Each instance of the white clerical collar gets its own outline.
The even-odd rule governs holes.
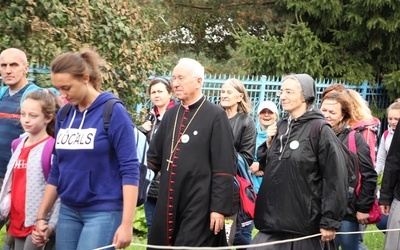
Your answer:
[[[188,105],[184,105],[181,101],[181,106],[186,109],[189,109],[189,105],[190,106],[198,102],[203,96],[204,95],[200,95],[200,96],[197,100],[192,103]]]

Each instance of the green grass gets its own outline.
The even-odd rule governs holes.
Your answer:
[[[373,233],[368,233],[364,234],[364,243],[368,248],[370,250],[382,250],[384,245],[385,235],[381,232],[371,232]],[[375,225],[368,225],[366,231],[374,231],[378,230]]]
[[[385,235],[381,232],[373,232],[371,233],[365,233],[364,238],[364,243],[368,248],[370,250],[383,250]],[[133,243],[144,244],[146,244],[146,239],[144,238],[136,238],[134,237]],[[142,247],[136,246],[132,246],[126,249],[133,250],[143,250],[146,248]],[[375,225],[369,225],[366,231],[376,231],[378,230]],[[254,237],[258,230],[254,229],[252,234],[253,236]]]
[[[367,246],[369,250],[381,250],[383,249],[384,241],[384,234],[380,232],[375,232],[371,233],[366,233],[364,237],[364,242],[366,246]],[[132,243],[141,244],[145,244],[147,243],[147,239],[142,237],[136,237],[135,234]],[[147,249],[145,247],[135,246],[131,246],[125,249],[132,250],[143,250]],[[379,230],[374,226],[376,225],[369,225],[366,231],[372,231]],[[0,232],[0,239],[4,240],[5,232],[5,228],[3,228]],[[253,237],[257,232],[256,228],[253,232]]]

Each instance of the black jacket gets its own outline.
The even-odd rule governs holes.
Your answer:
[[[138,130],[145,134],[148,142],[150,146],[150,141],[153,137],[157,131],[161,123],[161,121],[160,117],[156,116],[154,111],[155,107],[153,107],[153,112],[149,112],[148,118],[146,119],[151,121],[153,125],[151,131],[146,130],[141,126],[138,127]],[[148,191],[147,197],[157,199],[158,197],[160,182],[160,172],[157,172],[156,175],[153,180]],[[174,105],[178,104],[176,103],[178,102],[174,101]]]
[[[142,126],[138,127],[138,130],[145,134],[148,142],[150,145],[150,140],[154,135],[159,127],[161,120],[151,113],[149,113],[148,120],[152,121],[153,127],[152,125],[152,130],[150,131],[145,130]],[[156,175],[153,180],[148,191],[147,197],[157,199],[158,197],[158,192],[160,181],[160,172],[157,172]]]
[[[362,183],[360,191],[359,196],[354,195],[352,200],[350,200],[347,207],[347,211],[346,215],[344,219],[346,220],[357,221],[356,214],[357,211],[364,213],[368,213],[375,199],[375,195],[377,175],[374,169],[370,153],[369,147],[363,137],[360,133],[356,132],[355,137],[357,152],[359,163],[359,170],[361,174],[361,183]],[[342,132],[338,134],[338,138],[341,140],[344,145],[348,146],[348,139],[351,128],[345,128]]]
[[[313,122],[317,119],[325,120],[322,114],[316,110],[309,110],[299,118],[289,121],[287,117],[282,119],[278,124],[278,131],[273,140],[271,146],[268,150],[264,177],[257,197],[255,213],[255,225],[258,230],[265,233],[280,232],[288,232],[303,235],[309,235],[319,233],[320,228],[329,229],[338,229],[346,212],[347,200],[347,169],[345,165],[344,152],[339,140],[329,126],[322,126],[319,135],[319,139],[310,137]],[[311,145],[313,139],[318,141],[318,155],[315,155]]]
[[[379,203],[382,205],[388,205],[390,206],[394,198],[400,201],[400,123],[396,128],[395,132],[393,136],[392,142],[387,155],[385,165],[382,182],[382,186],[380,192],[380,196]]]
[[[234,141],[234,145],[236,152],[240,154],[246,161],[250,166],[254,160],[254,156],[256,139],[256,129],[255,124],[251,117],[247,114],[243,113],[237,113],[236,115],[229,119],[229,122],[232,130]]]

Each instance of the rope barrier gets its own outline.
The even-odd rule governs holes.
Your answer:
[[[130,246],[134,246],[139,247],[148,248],[148,247],[156,249],[189,249],[196,250],[194,249],[205,250],[207,249],[212,250],[216,250],[233,249],[231,248],[239,249],[254,248],[279,244],[292,242],[299,241],[315,237],[321,236],[321,233],[316,234],[292,239],[262,243],[245,245],[234,246],[216,247],[199,247],[177,246],[169,246],[151,245],[136,243],[131,243]],[[335,236],[336,235],[355,234],[361,234],[378,233],[389,232],[400,231],[400,227],[396,229],[375,230],[365,231],[342,232],[336,232]],[[94,249],[95,250],[99,250],[114,247],[114,245],[110,245]]]

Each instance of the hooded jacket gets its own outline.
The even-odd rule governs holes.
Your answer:
[[[385,163],[385,169],[383,173],[382,188],[381,186],[379,204],[382,205],[386,205],[390,206],[394,198],[400,201],[400,182],[399,184],[400,176],[400,125],[397,125],[393,136],[391,145],[388,152]]]
[[[112,112],[108,132],[104,130],[103,114],[104,106],[108,99],[117,98],[110,93],[101,93],[89,107],[82,112],[75,106],[72,106],[68,115],[61,123],[56,125],[56,153],[50,173],[48,183],[57,187],[57,192],[62,204],[79,211],[121,211],[123,207],[122,185],[139,185],[139,162],[136,153],[134,126],[125,108],[119,103],[115,104]],[[58,120],[60,117],[61,111],[57,115]]]
[[[347,199],[347,169],[345,165],[345,154],[339,140],[329,126],[322,126],[318,138],[310,138],[312,123],[317,119],[325,119],[319,111],[309,110],[300,117],[290,120],[287,116],[278,123],[278,130],[267,153],[265,173],[256,201],[255,218],[255,225],[258,230],[265,233],[282,232],[288,232],[303,235],[309,235],[319,233],[320,228],[329,229],[337,229],[341,226],[340,222],[346,213]],[[318,154],[316,155],[311,145],[311,140],[318,140]]]
[[[382,136],[380,142],[379,149],[378,147],[377,159],[375,169],[378,175],[382,173],[384,171],[385,163],[386,158],[393,139],[394,131],[391,127],[392,126],[388,125],[388,130],[385,131]],[[387,131],[387,136],[385,136],[385,132]]]

